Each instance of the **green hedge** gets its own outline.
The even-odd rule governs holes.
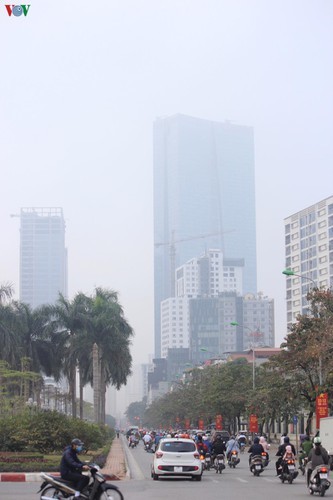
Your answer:
[[[62,454],[44,455],[36,454],[36,455],[19,452],[12,453],[10,452],[0,452],[0,472],[58,472]],[[82,461],[87,461],[96,463],[102,468],[105,464],[110,447],[106,447],[95,452],[97,453],[90,453],[79,456]]]
[[[10,451],[13,452],[29,452],[29,451],[45,453],[51,453],[57,451],[61,451],[76,437],[84,441],[86,450],[96,450],[103,447],[112,440],[112,433],[110,428],[101,426],[77,419],[72,418],[54,411],[42,411],[34,410],[31,412],[27,410],[18,415],[0,417],[0,452]]]

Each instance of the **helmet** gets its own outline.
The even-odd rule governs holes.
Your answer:
[[[259,444],[259,437],[255,437],[253,441],[254,444]]]
[[[217,440],[221,440],[222,439],[221,435],[218,434],[216,437]]]
[[[313,441],[315,445],[320,445],[321,443],[321,439],[318,435],[317,437],[315,437]]]
[[[83,446],[84,443],[79,439],[78,438],[74,438],[71,442],[72,445]]]
[[[290,438],[287,436],[285,436],[284,439],[284,443],[289,443],[290,442]]]
[[[231,439],[235,439],[235,436],[233,435],[229,438]]]

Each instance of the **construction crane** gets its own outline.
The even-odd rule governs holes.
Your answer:
[[[158,242],[154,244],[155,248],[158,248],[162,246],[169,246],[170,266],[170,279],[171,293],[174,297],[175,289],[175,281],[176,259],[176,244],[193,240],[203,239],[214,236],[221,235],[233,232],[235,230],[212,232],[214,233],[208,233],[195,236],[186,237],[186,238],[175,239],[175,232],[176,231],[172,230],[171,235],[171,241],[167,242]]]

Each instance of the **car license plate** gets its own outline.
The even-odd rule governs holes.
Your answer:
[[[320,478],[321,479],[327,479],[327,474],[325,473],[321,473],[319,474]]]
[[[256,465],[255,468],[256,470],[260,470],[261,468],[261,466],[260,465]]]
[[[178,473],[183,471],[183,467],[181,466],[174,466],[174,472],[177,472]]]

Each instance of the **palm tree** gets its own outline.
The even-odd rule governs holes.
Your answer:
[[[116,386],[118,390],[126,381],[131,372],[132,358],[130,352],[130,341],[134,332],[124,317],[122,308],[118,301],[118,294],[112,290],[100,288],[96,288],[94,297],[92,301],[91,320],[89,331],[91,342],[91,352],[94,352],[91,358],[91,365],[89,377],[94,389],[94,400],[95,420],[101,423],[105,423],[105,397],[106,389],[109,384]]]
[[[83,353],[87,351],[86,345],[81,341],[85,331],[88,320],[89,306],[89,298],[82,293],[77,293],[72,301],[68,300],[61,293],[53,311],[54,321],[58,324],[59,334],[62,339],[62,366],[64,373],[67,377],[69,382],[69,389],[71,397],[72,409],[72,415],[75,419],[77,415],[76,400],[76,376],[79,358],[83,359]],[[80,400],[82,400],[82,391],[80,388]],[[79,366],[83,367],[88,361]],[[82,401],[79,406],[82,408]],[[80,381],[83,379],[80,375]],[[82,419],[82,412],[80,412]]]
[[[10,367],[14,368],[18,366],[19,362],[19,324],[17,315],[12,304],[2,304],[0,301],[0,359],[7,361]]]
[[[4,285],[0,285],[0,304],[12,298],[13,292],[13,288],[11,284],[2,284]]]

